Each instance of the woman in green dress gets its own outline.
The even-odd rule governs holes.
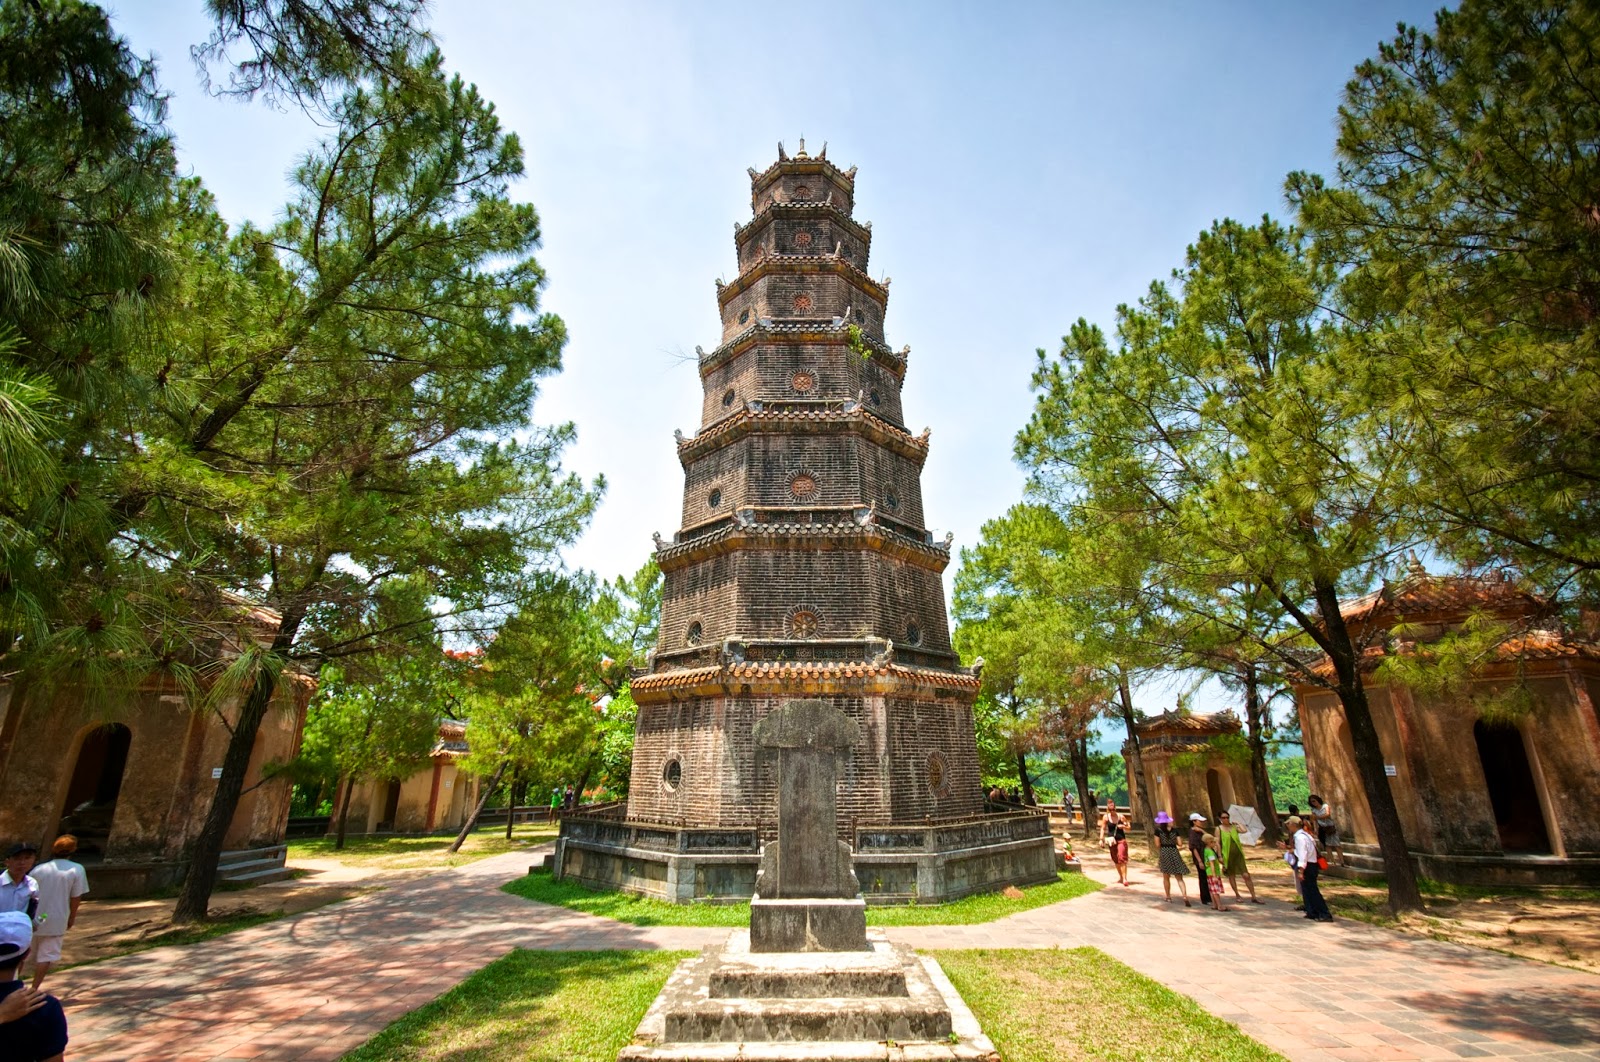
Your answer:
[[[1250,894],[1250,902],[1258,904],[1263,903],[1256,896],[1251,875],[1247,864],[1239,827],[1231,822],[1231,817],[1226,810],[1220,813],[1216,835],[1220,846],[1224,872],[1230,883],[1237,899],[1241,899],[1237,883],[1238,875],[1243,876]]]

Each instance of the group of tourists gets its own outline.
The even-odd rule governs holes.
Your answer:
[[[1231,886],[1235,902],[1246,902],[1239,886],[1242,877],[1249,903],[1260,904],[1246,857],[1242,832],[1228,811],[1221,811],[1213,831],[1205,814],[1197,811],[1188,815],[1189,830],[1184,834],[1167,811],[1159,811],[1154,818],[1154,856],[1161,875],[1166,902],[1171,903],[1174,880],[1185,907],[1193,907],[1186,882],[1190,867],[1183,854],[1185,847],[1197,873],[1199,902],[1218,911],[1229,911],[1226,886]],[[1337,847],[1337,831],[1332,827],[1331,810],[1319,797],[1312,796],[1312,815],[1302,818],[1292,805],[1286,822],[1287,838],[1282,844],[1285,861],[1293,875],[1300,903],[1296,908],[1312,921],[1332,921],[1332,915],[1320,891],[1319,877],[1327,865],[1324,850]],[[1121,885],[1128,886],[1129,848],[1127,834],[1132,825],[1109,800],[1101,821],[1101,839],[1110,854]]]
[[[31,842],[16,843],[6,853],[4,873],[0,873],[0,1043],[6,1046],[0,1058],[49,1061],[61,1059],[67,1042],[67,1021],[58,999],[39,990],[47,974],[61,958],[63,937],[76,922],[82,897],[89,891],[84,867],[71,858],[77,851],[77,840],[68,834],[54,840],[49,861],[37,862],[38,850]],[[24,963],[31,958],[33,967],[32,986],[25,986],[21,978]]]

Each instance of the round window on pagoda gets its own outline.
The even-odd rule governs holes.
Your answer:
[[[810,295],[806,294],[799,294],[794,297],[792,301],[793,308],[796,312],[803,313],[809,312],[813,306],[813,301]]]
[[[745,324],[749,321],[750,312],[748,308],[742,311],[738,319],[740,324]]]
[[[820,619],[816,612],[808,608],[800,608],[790,612],[787,625],[789,635],[794,638],[803,639],[812,639],[818,636],[820,629]]]
[[[868,398],[870,403],[874,406],[881,406],[881,395],[875,388],[869,392]]]
[[[812,392],[816,386],[816,377],[810,370],[799,370],[794,373],[791,382],[792,388],[797,392],[803,394]]]
[[[803,501],[807,500],[817,494],[818,484],[814,476],[809,473],[802,472],[794,475],[790,480],[789,488],[794,498]]]
[[[812,199],[812,191],[808,185],[797,185],[793,191],[793,198],[798,201],[805,201]]]
[[[702,622],[698,621],[694,621],[689,626],[686,632],[685,638],[688,645],[693,646],[699,645],[702,641],[704,635]]]
[[[917,646],[921,645],[923,638],[923,633],[919,624],[914,621],[907,624],[905,632],[905,639],[907,644],[911,646]]]
[[[722,493],[720,488],[714,488],[709,493],[707,498],[708,506],[714,509],[720,506],[722,499]]]
[[[667,760],[663,768],[662,781],[665,788],[669,791],[677,791],[681,785],[683,772],[681,760],[677,755]]]
[[[897,511],[900,506],[900,500],[897,494],[893,488],[889,488],[885,493],[884,502],[886,509],[892,512]]]
[[[722,404],[725,408],[733,406],[736,396],[735,391],[730,388],[722,396]]]
[[[796,248],[803,250],[810,247],[813,238],[811,233],[807,231],[799,231],[793,237],[793,243]]]
[[[937,750],[929,753],[926,763],[926,780],[930,791],[936,795],[942,795],[948,792],[950,785],[949,771],[947,762],[943,754]]]

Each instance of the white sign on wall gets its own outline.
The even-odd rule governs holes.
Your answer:
[[[219,767],[212,768],[211,776],[213,780],[219,780],[222,776],[223,772],[223,768]]]
[[[1385,775],[1389,777],[1397,777],[1397,766],[1385,764],[1384,769]]]

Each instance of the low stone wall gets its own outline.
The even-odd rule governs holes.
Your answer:
[[[854,868],[868,903],[945,902],[976,893],[1054,880],[1060,862],[1045,814],[1024,812],[946,823],[864,827],[856,830]],[[555,876],[594,888],[623,890],[679,903],[745,899],[753,894],[761,842],[756,829],[699,829],[569,813],[564,816],[553,864]]]
[[[1467,855],[1428,853],[1412,849],[1409,854],[1419,876],[1440,882],[1491,887],[1600,887],[1600,856],[1561,857],[1550,855]],[[1335,877],[1357,878],[1381,875],[1385,864],[1377,846],[1346,843],[1343,847],[1348,866],[1341,866],[1331,857],[1328,874]]]

